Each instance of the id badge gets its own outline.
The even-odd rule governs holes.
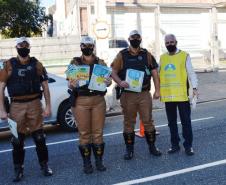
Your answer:
[[[145,71],[148,76],[151,75],[150,70],[146,67],[145,66]]]

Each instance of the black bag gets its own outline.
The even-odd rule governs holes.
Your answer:
[[[117,100],[120,99],[122,92],[122,88],[118,86],[115,87],[116,93],[116,98]]]

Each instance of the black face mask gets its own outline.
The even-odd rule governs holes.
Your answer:
[[[17,51],[20,56],[24,58],[27,57],[30,52],[30,49],[26,48],[17,48]]]
[[[83,55],[88,56],[92,55],[93,53],[93,48],[92,48],[86,47],[88,48],[84,48],[80,50],[82,51]]]
[[[166,46],[166,47],[169,53],[170,52],[171,53],[176,51],[177,47],[176,49],[176,45],[170,45]]]
[[[130,41],[130,45],[134,48],[138,48],[140,46],[141,40],[135,39],[131,40]]]

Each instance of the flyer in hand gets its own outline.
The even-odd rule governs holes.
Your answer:
[[[125,90],[127,90],[135,92],[141,92],[142,88],[143,81],[144,77],[144,72],[142,71],[131,69],[127,69],[126,74],[126,82],[130,83],[129,84],[129,88],[125,88]]]
[[[8,123],[11,133],[17,138],[18,138],[17,125],[17,123],[11,119],[9,117],[8,119]]]
[[[81,86],[85,85],[89,83],[89,79],[90,67],[87,65],[78,65],[70,64],[68,67],[68,68],[65,72],[68,80],[79,80],[78,85]]]
[[[112,69],[106,66],[101,65],[97,64],[95,64],[93,70],[92,74],[88,88],[92,90],[105,91],[106,91],[106,85],[104,81],[106,77],[107,78],[111,75]]]

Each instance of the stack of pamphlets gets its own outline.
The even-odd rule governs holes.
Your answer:
[[[126,74],[126,81],[129,85],[129,88],[125,88],[125,90],[127,90],[135,92],[141,92],[142,88],[143,81],[144,77],[144,72],[142,71],[131,69],[127,69]]]
[[[89,79],[90,67],[87,65],[78,65],[70,64],[65,72],[66,75],[68,80],[78,80],[78,86],[80,87],[84,85],[87,85],[89,83]]]
[[[102,91],[106,91],[106,85],[104,81],[106,77],[107,78],[111,75],[112,69],[106,66],[101,65],[97,64],[95,64],[93,70],[92,74],[88,88],[92,90]]]

